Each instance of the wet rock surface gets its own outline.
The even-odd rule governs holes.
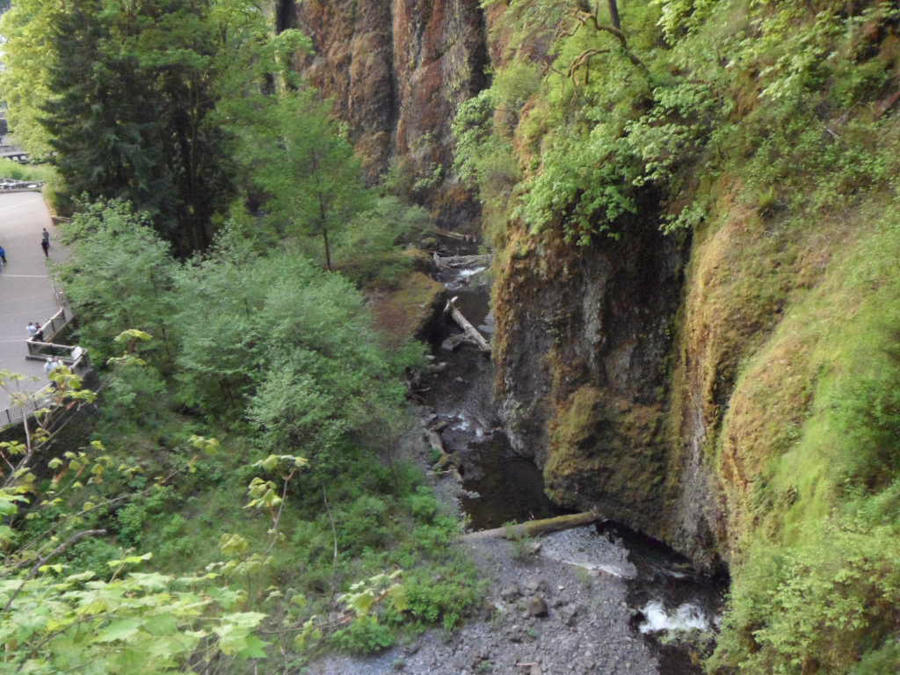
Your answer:
[[[606,240],[575,250],[564,241],[546,238],[511,258],[498,272],[494,291],[497,331],[494,359],[497,367],[499,404],[512,447],[520,454],[532,457],[542,470],[546,488],[556,503],[577,511],[594,510],[658,538],[689,555],[703,557],[696,540],[672,537],[678,525],[669,521],[668,490],[679,491],[665,420],[668,402],[667,362],[673,343],[675,313],[679,305],[684,249],[680,243],[662,235],[653,222],[635,222],[622,241]]]

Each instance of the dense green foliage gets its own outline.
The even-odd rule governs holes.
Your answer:
[[[586,4],[561,0],[512,2],[495,31],[507,43],[508,59],[496,72],[492,86],[462,106],[456,120],[457,166],[462,177],[477,184],[487,207],[512,199],[513,210],[534,232],[557,226],[570,240],[587,245],[596,233],[618,234],[643,197],[671,199],[662,216],[674,227],[695,225],[703,219],[703,204],[684,204],[677,198],[700,162],[720,163],[741,143],[748,144],[741,160],[769,168],[782,165],[786,173],[814,160],[823,175],[838,162],[848,166],[857,184],[887,179],[887,166],[853,147],[855,137],[779,158],[804,136],[818,143],[823,132],[821,110],[849,109],[889,92],[890,57],[878,58],[865,42],[868,26],[892,26],[895,19],[883,2],[845,16],[843,3],[818,3],[816,14],[793,2],[775,11],[762,2],[751,10],[741,2],[725,3],[661,2],[623,7],[621,34],[611,30],[601,2],[589,13]],[[752,90],[766,105],[737,114],[752,76]],[[540,38],[552,41],[550,52],[518,57],[516,53],[532,54],[522,46]],[[832,200],[857,185],[831,185]],[[762,145],[752,147],[756,133]]]
[[[216,104],[215,79],[216,32],[208,16],[211,4],[170,0],[120,7],[99,1],[78,3],[63,11],[51,29],[55,52],[64,56],[53,61],[47,86],[53,93],[45,105],[41,123],[49,130],[53,157],[72,194],[86,193],[93,198],[121,197],[150,212],[169,238],[183,252],[204,247],[210,241],[209,219],[229,193],[223,134],[208,119]]]
[[[39,121],[41,114],[41,106],[50,96],[48,85],[50,67],[56,57],[52,39],[52,27],[59,16],[60,3],[37,0],[17,0],[15,8],[5,12],[0,20],[0,32],[8,42],[4,46],[4,63],[6,67],[0,74],[0,90],[7,105],[7,118],[18,142],[35,156],[44,157],[51,151],[48,134]]]
[[[417,362],[417,347],[387,350],[373,330],[362,295],[350,281],[390,285],[407,266],[396,245],[427,226],[423,214],[365,186],[349,143],[315,92],[290,74],[285,56],[309,43],[293,31],[271,36],[265,7],[250,0],[41,2],[20,0],[1,22],[10,41],[1,83],[17,138],[38,155],[51,151],[71,194],[87,193],[69,230],[74,257],[60,272],[83,323],[78,338],[104,369],[100,444],[49,451],[53,420],[42,413],[34,439],[0,445],[4,459],[17,466],[0,489],[4,666],[48,673],[91,666],[99,672],[127,670],[140,662],[156,669],[246,669],[245,659],[266,659],[268,669],[298,669],[317,644],[366,653],[394,644],[400,626],[455,625],[477,599],[468,566],[448,547],[456,529],[399,450],[404,368]],[[726,550],[734,580],[728,611],[710,671],[888,673],[897,660],[898,537],[898,298],[900,134],[895,96],[900,64],[897,9],[890,2],[657,0],[620,6],[581,0],[484,0],[495,9],[492,38],[501,53],[489,88],[461,106],[454,122],[457,172],[479,192],[489,231],[503,258],[560,238],[585,251],[648,223],[727,248],[720,267],[698,276],[721,323],[740,316],[715,337],[733,351],[711,366],[731,401],[717,402],[705,453],[721,480]],[[91,397],[63,371],[53,395],[71,405]]]
[[[240,672],[248,669],[297,670],[321,647],[374,651],[431,624],[454,627],[478,599],[470,565],[451,545],[460,525],[439,507],[401,439],[406,429],[404,370],[421,362],[421,346],[395,338],[388,350],[355,283],[389,288],[411,269],[410,257],[398,248],[430,227],[427,214],[365,185],[352,149],[316,92],[285,70],[286,55],[309,45],[294,30],[271,36],[268,4],[251,0],[51,3],[21,2],[2,20],[12,66],[1,78],[18,140],[34,152],[50,152],[73,200],[74,217],[64,230],[71,256],[55,269],[80,320],[75,338],[100,370],[102,395],[92,441],[84,448],[66,446],[54,425],[93,396],[66,369],[54,373],[54,402],[25,441],[0,444],[1,457],[18,466],[0,488],[2,567],[0,630],[2,668],[42,672]],[[390,575],[395,603],[351,604],[354,584]]]
[[[55,172],[52,167],[41,165],[22,164],[5,158],[0,160],[0,177],[18,180],[27,180],[48,182],[55,180],[56,176]]]
[[[894,267],[900,248],[900,232],[889,216],[875,216],[876,227],[864,233],[821,287],[809,294],[785,319],[786,323],[773,337],[771,350],[799,340],[806,346],[802,367],[818,374],[811,388],[811,403],[797,427],[777,429],[763,474],[755,480],[751,508],[758,527],[744,533],[746,552],[732,591],[732,608],[713,665],[740,663],[745,669],[784,672],[803,670],[844,671],[866,653],[890,649],[896,627],[900,580],[897,512],[900,501],[896,444],[900,426],[900,363],[896,348],[900,317],[895,299],[900,289]],[[737,387],[750,388],[760,369],[772,363],[766,349],[749,363]],[[771,409],[774,395],[757,386],[760,404]]]
[[[266,208],[280,238],[292,231],[322,238],[325,264],[329,270],[332,266],[331,239],[337,229],[348,224],[357,213],[366,210],[371,196],[363,184],[360,165],[349,142],[341,136],[335,120],[331,116],[327,104],[319,100],[316,91],[305,87],[274,100],[263,98],[245,100],[232,105],[232,130],[240,139],[240,154],[253,183],[266,195]]]
[[[459,524],[442,513],[418,471],[392,449],[404,427],[402,369],[419,361],[420,348],[411,345],[388,352],[373,329],[361,295],[350,282],[298,255],[279,251],[262,253],[242,236],[227,234],[207,256],[176,262],[145,215],[120,202],[84,205],[68,228],[72,257],[59,271],[84,325],[77,337],[97,361],[107,360],[98,436],[106,441],[48,462],[53,479],[26,471],[2,492],[8,516],[33,501],[7,531],[6,585],[0,592],[7,605],[2,623],[8,662],[51,673],[91,662],[97,672],[113,672],[163,651],[148,673],[209,665],[278,657],[279,668],[299,665],[317,644],[369,652],[393,643],[398,630],[440,623],[451,628],[476,600],[468,564],[448,548]],[[356,580],[391,572],[404,601],[361,611],[331,596]],[[348,613],[349,628],[339,632],[327,615]],[[41,622],[16,620],[43,606]],[[152,570],[121,575],[125,567],[140,564]],[[259,627],[279,638],[265,641],[254,634]],[[61,385],[58,394],[72,400],[74,388]],[[214,431],[222,442],[195,435]]]

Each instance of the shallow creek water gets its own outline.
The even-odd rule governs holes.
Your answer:
[[[419,395],[428,411],[425,423],[440,434],[445,450],[453,456],[462,480],[461,506],[471,531],[560,514],[544,494],[541,474],[530,459],[515,455],[509,445],[493,401],[493,369],[490,359],[465,342],[451,351],[445,340],[461,331],[447,316],[436,319],[429,336],[436,373],[425,378]],[[602,574],[620,578],[626,586],[632,632],[646,641],[656,655],[661,673],[672,674],[702,672],[696,664],[697,631],[704,632],[707,647],[718,626],[727,580],[699,575],[687,560],[660,543],[611,522],[542,537],[540,555],[563,564],[583,568],[586,574]],[[483,266],[443,271],[438,276],[463,314],[490,340],[493,333],[493,320],[489,313],[489,283]],[[682,638],[691,630],[694,638],[688,645]]]

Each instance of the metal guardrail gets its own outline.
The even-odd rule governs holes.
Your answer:
[[[0,153],[0,157],[14,161],[20,163],[26,163],[29,159],[29,153],[19,150],[17,151],[5,151]]]
[[[44,181],[32,180],[21,180],[4,178],[0,177],[0,192],[40,191],[44,185]]]

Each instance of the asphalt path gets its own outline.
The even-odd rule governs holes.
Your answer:
[[[63,252],[58,244],[58,234],[41,195],[35,191],[9,194],[0,194],[0,243],[6,251],[7,264],[0,266],[0,369],[34,377],[19,384],[21,390],[36,391],[47,383],[42,361],[26,360],[27,324],[33,320],[43,324],[59,309],[44,255],[40,244],[42,228],[46,227],[51,234],[50,261],[61,258]],[[0,411],[9,406],[9,393],[0,389]]]

